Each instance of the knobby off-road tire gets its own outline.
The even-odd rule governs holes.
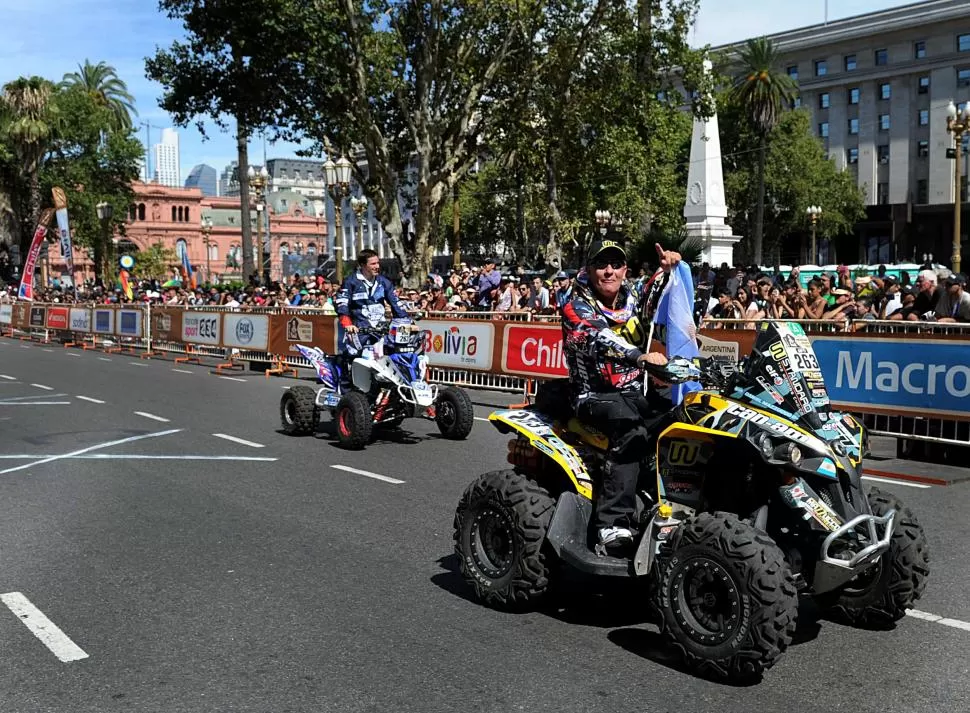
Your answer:
[[[556,503],[546,490],[513,470],[492,471],[481,476],[468,487],[459,502],[454,521],[455,551],[459,558],[461,574],[473,589],[477,598],[489,606],[505,610],[522,610],[535,605],[548,591],[554,556],[546,544],[545,539]]]
[[[473,405],[469,396],[464,390],[450,386],[441,390],[436,403],[435,418],[439,430],[444,437],[453,440],[465,440],[473,429],[474,415]]]
[[[315,433],[319,419],[319,411],[315,404],[316,395],[313,389],[306,386],[299,385],[291,387],[282,395],[280,406],[280,417],[283,430],[289,435],[310,435]]]
[[[658,595],[663,622],[662,631],[668,643],[679,652],[688,668],[719,678],[736,681],[755,680],[776,662],[789,645],[796,627],[798,599],[794,578],[781,551],[770,537],[728,513],[700,513],[680,526],[672,544],[672,552],[662,566],[661,584]]]
[[[893,508],[897,512],[895,527],[889,548],[882,556],[874,568],[839,590],[817,597],[816,602],[828,616],[855,626],[884,628],[901,619],[920,597],[924,591],[929,570],[930,554],[925,534],[914,513],[893,495],[871,487],[868,497],[873,514],[881,516]]]
[[[349,391],[341,397],[335,412],[336,430],[338,441],[342,447],[352,450],[359,450],[364,448],[371,440],[374,425],[370,402],[366,395],[357,391]]]

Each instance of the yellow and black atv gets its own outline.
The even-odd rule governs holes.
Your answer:
[[[549,591],[554,570],[563,565],[595,576],[641,578],[650,586],[666,640],[681,653],[687,665],[728,679],[754,679],[774,664],[789,645],[796,626],[798,594],[813,596],[821,608],[855,624],[887,623],[899,619],[922,594],[928,572],[928,546],[916,516],[893,495],[862,487],[861,472],[869,441],[863,426],[850,415],[832,411],[812,344],[797,323],[766,322],[761,325],[753,352],[738,369],[706,361],[702,379],[715,387],[690,393],[657,428],[655,451],[644,455],[638,497],[639,532],[634,554],[627,559],[597,555],[590,546],[592,500],[607,445],[605,437],[572,418],[566,382],[547,382],[530,409],[496,411],[489,418],[499,431],[515,436],[509,444],[510,469],[483,474],[467,488],[456,510],[454,539],[462,573],[481,601],[497,608],[520,609],[536,605]]]

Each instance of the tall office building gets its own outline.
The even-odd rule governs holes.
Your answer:
[[[234,160],[225,166],[219,177],[218,188],[220,196],[239,196],[237,170],[238,162]]]
[[[186,180],[184,186],[186,188],[199,188],[202,192],[203,196],[217,196],[217,174],[214,168],[206,164],[195,165]]]
[[[160,142],[153,146],[154,181],[162,186],[180,187],[180,159],[178,134],[173,128],[162,129]]]

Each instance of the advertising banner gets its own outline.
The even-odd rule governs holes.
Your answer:
[[[48,227],[54,215],[53,209],[47,208],[42,211],[29,248],[23,270],[21,282],[18,293],[18,299],[33,300],[33,284],[37,261],[46,237]]]
[[[93,309],[93,332],[100,334],[114,334],[114,319],[115,311],[112,309]]]
[[[492,368],[495,327],[489,322],[456,321],[454,322],[426,320],[419,323],[425,334],[425,353],[431,365],[443,367],[454,367],[486,371]]]
[[[46,324],[47,328],[55,330],[67,330],[69,322],[70,309],[66,307],[56,307],[52,306],[47,308],[46,319]]]
[[[27,330],[29,327],[30,306],[26,303],[21,302],[12,305],[12,313],[11,326],[16,329]]]
[[[72,276],[72,284],[74,271],[73,252],[69,223],[66,194],[63,189],[55,186],[52,190],[52,194],[56,210],[56,218],[58,226],[58,232],[61,254],[64,260],[67,272]]]
[[[284,313],[280,315],[271,315],[269,323],[269,341],[268,352],[275,355],[286,356],[298,356],[297,344],[312,347],[318,347],[329,355],[337,352],[336,318],[332,316],[319,315],[293,315]]]
[[[46,311],[44,307],[40,306],[32,306],[30,309],[29,326],[34,327],[43,328],[45,325],[45,315]]]
[[[13,306],[10,304],[0,304],[0,325],[9,325],[12,323],[13,313]]]
[[[126,337],[142,337],[142,328],[143,312],[139,309],[122,309],[117,311],[116,322],[116,335]]]
[[[70,313],[70,323],[69,328],[72,332],[91,333],[91,312],[89,309],[77,308],[71,308]]]
[[[267,351],[269,340],[269,315],[234,314],[223,315],[223,346],[262,352]]]
[[[151,338],[157,342],[180,342],[182,334],[182,310],[178,308],[159,307],[151,310]]]
[[[191,343],[218,346],[220,342],[221,328],[221,313],[213,312],[200,312],[186,311],[182,317],[182,341]]]
[[[558,325],[516,324],[510,323],[505,326],[503,339],[501,368],[503,372],[543,378],[557,378],[567,376],[567,371],[563,351],[562,328]]]

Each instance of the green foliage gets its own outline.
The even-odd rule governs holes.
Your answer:
[[[111,128],[124,131],[132,128],[131,114],[138,115],[134,107],[134,97],[128,92],[126,84],[117,75],[115,68],[102,61],[93,66],[86,58],[84,63],[78,65],[78,71],[65,74],[61,83],[62,88],[80,87],[91,95],[96,104],[109,109],[111,116]]]
[[[179,264],[178,257],[173,249],[165,247],[161,242],[157,242],[142,250],[137,254],[134,274],[139,279],[148,279],[155,278],[163,281],[169,277],[173,266]]]

